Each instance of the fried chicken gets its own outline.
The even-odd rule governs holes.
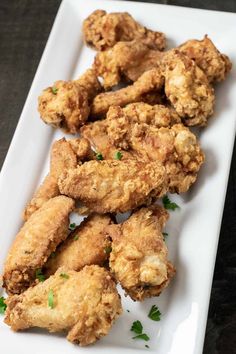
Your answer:
[[[81,138],[71,139],[67,140],[63,138],[59,140],[54,142],[51,149],[50,164],[50,173],[46,177],[43,182],[40,186],[36,191],[33,197],[24,210],[23,215],[24,221],[28,220],[31,215],[42,206],[45,202],[54,197],[60,194],[57,182],[58,177],[65,171],[71,168],[75,168],[80,161],[84,161],[91,156],[91,148],[89,143],[87,139]]]
[[[147,93],[155,91],[157,96],[160,96],[160,91],[164,84],[164,78],[159,69],[153,69],[146,72],[135,82],[133,84],[119,90],[113,92],[113,91],[108,92],[97,95],[93,101],[91,108],[91,116],[97,117],[105,115],[111,105],[112,106],[116,105],[122,107],[130,103],[142,101],[142,96]]]
[[[196,63],[206,75],[210,84],[215,82],[224,80],[226,76],[231,69],[232,68],[232,64],[229,58],[224,54],[220,53],[211,40],[206,35],[203,40],[189,40],[177,48],[184,54],[195,61]]]
[[[126,212],[139,206],[150,202],[151,198],[156,198],[164,195],[167,189],[166,182],[166,175],[164,167],[161,166],[159,162],[143,162],[136,160],[128,160],[124,161],[120,160],[106,160],[104,161],[89,161],[80,166],[76,169],[72,169],[60,176],[58,183],[59,187],[61,193],[79,200],[92,211],[100,213]]]
[[[51,332],[60,332],[64,331],[68,332],[67,338],[70,342],[77,343],[84,346],[92,343],[104,336],[108,333],[113,323],[122,312],[121,301],[114,282],[111,277],[108,271],[98,266],[85,266],[82,271],[78,272],[61,268],[55,274],[45,281],[25,291],[23,294],[10,297],[6,300],[7,304],[5,323],[11,326],[12,330],[17,331],[33,327],[38,327],[47,329]]]
[[[87,217],[57,249],[53,257],[50,257],[44,267],[44,272],[47,276],[55,273],[58,268],[63,267],[77,271],[81,270],[86,265],[98,264],[102,266],[107,260],[109,256],[110,242],[105,232],[105,228],[109,225],[113,223],[111,219],[108,215],[102,215],[94,214]]]
[[[83,23],[83,30],[85,43],[91,46],[98,50],[102,50],[113,47],[118,41],[129,41],[136,39],[148,45],[150,48],[162,50],[165,48],[165,37],[163,33],[147,29],[134,20],[132,16],[128,12],[107,13],[103,10],[96,10],[85,19]]]
[[[195,63],[195,62],[177,50],[172,50],[167,54],[166,54],[163,60],[164,67],[165,87],[165,91],[166,95],[178,114],[182,118],[185,125],[190,126],[198,125],[199,126],[206,126],[208,119],[213,113],[213,107],[215,98],[213,89],[210,85],[205,74],[203,72]]]
[[[93,99],[101,90],[101,86],[93,70],[89,68],[78,80],[70,81],[56,81],[53,86],[44,90],[38,100],[38,109],[41,117],[44,122],[56,128],[61,128],[68,133],[74,134],[78,132],[80,127],[86,122],[90,112],[90,104]]]
[[[37,269],[41,268],[47,260],[51,253],[55,251],[56,247],[67,237],[69,224],[69,213],[73,210],[74,204],[73,200],[64,196],[57,196],[44,203],[42,207],[32,214],[32,215],[22,227],[16,237],[7,256],[4,269],[3,280],[3,285],[9,294],[18,294],[26,289],[35,281]]]
[[[172,264],[168,261],[167,256],[168,251],[162,235],[162,229],[165,223],[168,218],[168,214],[166,210],[159,206],[155,205],[147,208],[142,208],[134,213],[131,217],[122,224],[109,226],[107,231],[112,240],[112,251],[110,255],[110,269],[116,279],[121,285],[129,296],[134,300],[141,301],[148,297],[157,296],[167,287],[171,279],[175,275],[175,270]]]

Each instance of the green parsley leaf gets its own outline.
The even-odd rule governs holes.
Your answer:
[[[160,315],[161,317],[161,313],[156,305],[153,305],[150,310],[148,316],[148,317],[154,321],[159,321],[161,320]]]
[[[75,223],[71,223],[69,226],[69,230],[72,231],[74,231],[76,227],[76,224]]]
[[[175,209],[180,208],[176,203],[170,201],[170,200],[167,195],[163,197],[162,200],[165,210],[166,209],[174,211]]]
[[[121,152],[120,151],[116,151],[118,152],[115,152],[114,158],[117,160],[121,160],[122,156],[123,156]]]
[[[112,250],[111,246],[107,246],[104,248],[104,252],[107,254],[110,254]]]
[[[40,268],[38,269],[36,269],[35,274],[36,278],[41,282],[45,281],[46,277],[45,276],[42,272],[42,269]]]
[[[48,305],[52,310],[54,307],[54,296],[53,291],[51,288],[48,295]]]
[[[133,323],[130,330],[138,334],[142,334],[143,327],[140,321],[138,320],[134,322]]]
[[[96,155],[96,159],[99,160],[103,160],[103,155],[99,152],[97,152]]]
[[[69,275],[65,273],[60,273],[60,277],[64,278],[65,279],[69,279]]]
[[[149,341],[150,339],[148,335],[144,333],[143,333],[141,334],[140,334],[134,337],[131,338],[134,339],[141,339],[145,341]]]
[[[77,234],[73,239],[74,241],[78,240],[79,236]]]
[[[147,345],[145,345],[146,348],[151,348]]]
[[[58,88],[54,87],[51,88],[53,94],[56,95],[58,91]]]
[[[56,254],[56,252],[52,252],[50,256],[50,258],[55,258]]]
[[[164,238],[165,240],[167,236],[168,238],[168,233],[164,232],[162,233]]]
[[[4,297],[0,297],[0,314],[4,314],[7,307],[7,305],[6,305]]]

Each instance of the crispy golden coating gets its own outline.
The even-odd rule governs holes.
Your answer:
[[[162,50],[165,48],[165,37],[163,33],[155,31],[150,30],[144,27],[134,20],[132,16],[126,12],[109,13],[108,15],[105,10],[95,10],[89,17],[84,20],[83,27],[84,38],[86,43],[91,46],[98,50],[103,50],[114,46],[117,42],[122,41],[132,41],[134,38],[144,43],[150,47],[150,48]]]
[[[203,72],[195,63],[195,62],[177,50],[170,50],[163,60],[164,65],[165,87],[165,92],[167,97],[177,112],[182,118],[185,125],[192,126],[194,125],[205,126],[209,117],[213,114],[213,107],[215,98],[213,89],[210,85],[205,74]]]
[[[65,171],[71,168],[75,168],[80,161],[84,161],[92,155],[91,149],[89,141],[83,138],[79,138],[67,140],[63,138],[59,140],[54,142],[51,149],[50,164],[50,173],[46,177],[43,182],[40,186],[36,191],[31,200],[27,205],[23,213],[23,217],[24,221],[25,221],[48,200],[60,194],[57,182],[58,177]]]
[[[133,84],[119,90],[113,92],[113,91],[108,92],[97,95],[93,101],[91,108],[91,115],[95,117],[104,115],[108,111],[109,107],[114,105],[122,107],[130,103],[142,101],[142,96],[150,92],[156,91],[156,95],[160,97],[160,91],[164,84],[164,78],[159,69],[153,69],[146,72],[135,82]]]
[[[74,134],[78,132],[80,127],[86,122],[90,111],[90,103],[96,94],[101,91],[101,87],[92,69],[88,69],[84,75],[80,79],[72,81],[62,81],[62,80],[55,82],[53,86],[44,90],[38,100],[38,109],[41,117],[44,122],[56,128],[60,128],[69,133]]]
[[[231,70],[232,64],[229,58],[224,54],[220,53],[211,40],[206,36],[205,36],[203,40],[190,40],[178,47],[179,50],[190,58],[193,59],[205,74],[207,77],[209,82],[212,83],[216,81],[220,81],[224,80],[229,71]]]
[[[106,215],[93,214],[86,218],[64,242],[57,248],[54,256],[49,258],[44,267],[44,272],[47,276],[55,273],[58,268],[63,267],[77,271],[81,270],[86,265],[98,264],[102,266],[109,257],[110,240],[108,238],[104,228],[113,223],[110,217]]]
[[[168,261],[167,256],[168,251],[162,235],[162,229],[168,217],[168,213],[161,207],[156,205],[146,208],[142,208],[134,213],[129,219],[122,224],[117,225],[113,225],[107,228],[108,233],[112,239],[112,251],[110,255],[110,267],[111,271],[129,296],[134,300],[141,301],[148,297],[158,296],[168,285],[175,272],[173,265]]]
[[[107,113],[106,120],[103,122],[106,123],[106,134],[108,135],[110,143],[111,143],[117,147],[124,149],[128,149],[129,145],[130,135],[132,134],[132,130],[135,123],[142,124],[144,123],[158,128],[163,127],[168,127],[173,125],[177,123],[181,123],[181,119],[177,114],[172,108],[161,105],[156,105],[152,106],[142,102],[130,104],[123,108],[116,106],[112,106]]]
[[[157,162],[140,162],[136,160],[128,160],[124,161],[120,160],[115,161],[109,160],[103,161],[89,161],[80,166],[76,169],[72,169],[65,173],[59,178],[58,184],[61,193],[79,200],[92,211],[100,213],[115,212],[125,212],[132,209],[149,202],[151,198],[159,197],[166,193],[166,176],[165,169]]]
[[[74,343],[78,343],[82,346],[89,345],[107,334],[116,318],[122,313],[121,301],[114,282],[111,277],[108,271],[98,266],[85,266],[82,271],[78,272],[61,268],[55,274],[45,281],[27,290],[22,295],[15,295],[7,299],[7,307],[6,316],[4,321],[15,331],[34,327],[38,327],[47,329],[51,332],[60,332],[64,331],[68,332],[67,339]],[[51,293],[51,306],[49,306],[49,293]],[[61,276],[64,272],[67,276],[66,278]]]
[[[103,77],[103,86],[106,90],[118,84],[124,78],[129,81],[136,81],[144,72],[154,68],[160,66],[160,61],[164,53],[157,50],[152,50],[146,45],[142,42],[138,40],[134,40],[129,42],[119,42],[112,47],[104,51],[98,52],[95,58],[93,66],[97,76]]]
[[[54,252],[59,243],[61,243],[68,236],[69,214],[73,209],[74,205],[74,200],[64,196],[57,196],[44,203],[42,207],[35,212],[22,227],[16,237],[9,251],[5,264],[3,278],[3,285],[9,294],[18,294],[26,289],[35,281],[36,275],[36,270],[42,267],[52,252]]]

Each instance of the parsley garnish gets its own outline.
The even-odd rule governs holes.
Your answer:
[[[112,250],[111,246],[107,246],[104,248],[104,252],[107,254],[110,254]]]
[[[164,232],[162,233],[164,238],[165,239],[168,235],[168,233]]]
[[[172,210],[174,211],[175,209],[180,208],[176,203],[170,201],[170,200],[167,195],[163,197],[162,200],[163,204],[165,209]]]
[[[151,348],[147,345],[145,345],[146,348]]]
[[[56,252],[52,252],[50,256],[50,258],[55,258],[56,254]]]
[[[122,156],[123,156],[121,152],[120,151],[116,151],[118,152],[115,152],[114,158],[117,160],[121,160]]]
[[[76,227],[76,224],[75,223],[71,223],[69,226],[69,230],[72,231],[74,231]]]
[[[159,321],[161,320],[160,315],[161,317],[161,313],[156,305],[153,305],[150,310],[148,316],[148,317],[154,321]]]
[[[150,341],[148,340],[150,339],[148,335],[144,333],[140,334],[134,337],[131,338],[134,339],[141,339],[146,341]]]
[[[77,234],[73,239],[74,241],[78,240],[79,236]]]
[[[45,276],[42,272],[42,269],[40,268],[38,269],[36,269],[35,274],[36,278],[41,282],[45,281],[46,277]]]
[[[126,311],[129,313],[130,313],[130,310],[127,309]]]
[[[51,288],[48,295],[48,305],[52,310],[54,306],[54,296],[53,291]]]
[[[96,154],[96,159],[99,160],[103,160],[103,155],[99,152],[97,153]]]
[[[56,95],[58,91],[58,88],[54,87],[51,88],[53,94]]]
[[[138,321],[133,322],[132,326],[131,327],[131,331],[132,331],[138,335],[135,336],[131,338],[133,339],[141,339],[147,341],[150,339],[148,335],[145,333],[143,333],[143,327],[140,321],[136,320]]]
[[[69,275],[65,273],[60,273],[60,277],[64,278],[65,279],[69,279]]]
[[[7,305],[6,305],[4,297],[0,297],[0,314],[4,314],[7,307]]]

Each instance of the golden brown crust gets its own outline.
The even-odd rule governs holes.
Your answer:
[[[134,39],[137,39],[142,42],[149,46],[150,48],[162,50],[165,48],[165,37],[163,33],[155,31],[150,30],[144,27],[134,20],[132,16],[126,12],[122,12],[112,13],[107,14],[105,10],[96,10],[85,19],[83,23],[83,30],[85,42],[89,45],[93,47],[98,50],[103,50],[114,46],[117,42],[122,41],[130,41]]]
[[[92,156],[92,153],[90,145],[87,139],[82,138],[78,138],[67,140],[63,138],[54,142],[51,149],[50,164],[50,173],[46,177],[43,182],[39,187],[34,194],[32,199],[28,203],[23,212],[23,220],[25,221],[48,200],[60,194],[57,182],[58,177],[65,171],[71,168],[75,168],[79,162],[88,159]]]
[[[74,204],[73,200],[64,196],[58,196],[48,201],[30,217],[20,230],[15,239],[13,244],[10,249],[5,264],[3,278],[3,285],[9,294],[18,294],[25,290],[34,282],[36,275],[35,273],[37,269],[42,267],[52,252],[56,249],[57,245],[65,239],[68,235],[69,217],[69,213],[73,210]]]
[[[190,40],[184,43],[180,46],[178,48],[181,52],[190,58],[194,60],[199,67],[204,72],[207,77],[209,82],[213,83],[217,81],[221,81],[225,79],[227,74],[232,69],[232,64],[229,58],[224,54],[220,53],[211,40],[210,40],[207,35],[201,40]]]
[[[148,297],[160,295],[163,289],[166,288],[175,272],[174,268],[171,263],[167,261],[167,248],[163,239],[162,230],[168,217],[167,211],[158,205],[147,208],[142,208],[134,213],[131,217],[122,224],[118,225],[113,225],[107,228],[108,233],[112,239],[112,251],[110,257],[110,267],[112,272],[117,280],[125,290],[128,295],[134,300],[141,301]]]
[[[81,270],[86,265],[98,264],[102,266],[109,257],[110,240],[105,232],[105,228],[113,223],[111,219],[108,215],[104,215],[92,214],[84,220],[66,240],[57,248],[54,256],[48,259],[48,260],[44,267],[44,273],[48,276],[55,273],[58,268],[63,267],[77,271]]]
[[[150,198],[161,197],[166,191],[166,180],[165,169],[157,162],[140,162],[136,160],[120,161],[104,160],[106,161],[89,161],[80,166],[76,169],[72,169],[60,176],[58,183],[61,194],[67,195],[79,200],[92,211],[100,213],[115,212],[124,212],[137,207],[143,204],[150,202]]]
[[[153,69],[146,72],[135,82],[131,85],[116,91],[112,91],[104,93],[97,95],[93,101],[91,108],[91,114],[93,117],[97,117],[105,115],[108,110],[110,106],[114,106],[114,105],[122,107],[130,103],[142,101],[142,96],[150,92],[156,91],[156,95],[160,97],[160,90],[164,84],[164,78],[161,73],[160,69]]]
[[[185,125],[192,126],[194,125],[205,126],[209,117],[213,114],[213,107],[215,98],[213,89],[210,85],[204,73],[195,63],[195,62],[177,50],[170,50],[163,60],[165,83],[165,92],[167,97],[177,112],[183,119]]]
[[[78,272],[61,268],[55,274],[45,281],[27,290],[23,294],[13,296],[7,299],[7,307],[6,316],[4,321],[15,331],[26,329],[32,327],[38,327],[47,329],[51,332],[60,332],[64,331],[68,332],[67,339],[74,343],[78,343],[82,346],[89,345],[107,334],[116,318],[122,313],[121,301],[114,282],[111,277],[108,271],[97,266],[85,266],[82,271]],[[50,290],[53,295],[53,308],[49,307],[48,302],[48,297]],[[64,278],[59,274],[66,273],[69,278]]]

